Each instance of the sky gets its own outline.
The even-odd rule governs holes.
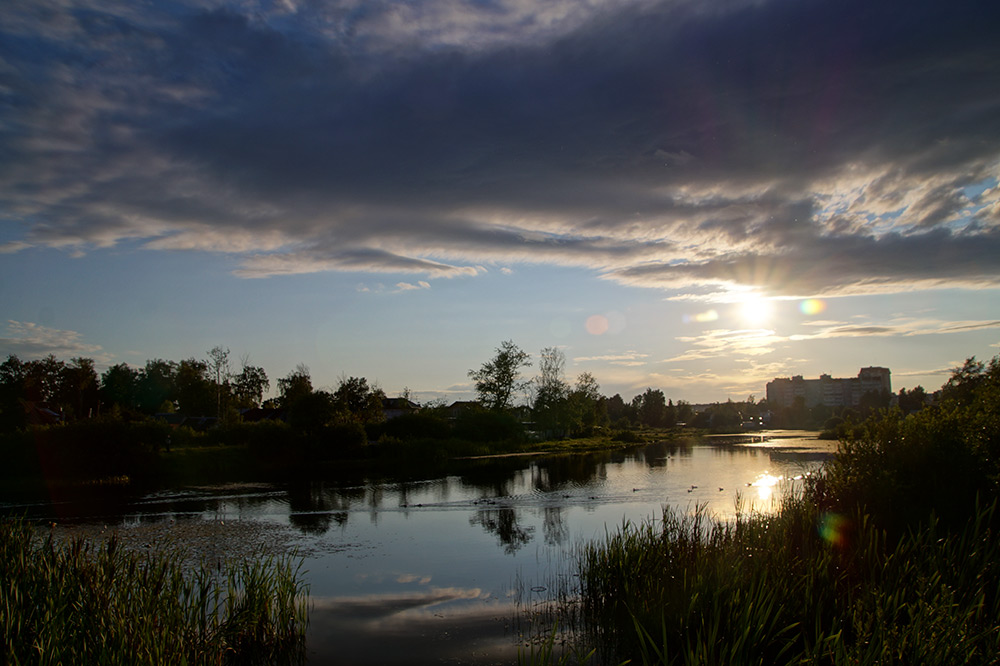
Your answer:
[[[890,367],[894,387],[938,389],[966,358],[990,359],[1000,350],[1000,6],[979,1],[761,0],[155,0],[16,0],[0,3],[0,355],[90,357],[99,365],[200,358],[218,344],[267,371],[273,383],[305,363],[317,387],[333,388],[342,377],[363,376],[393,396],[407,390],[420,402],[468,399],[473,395],[468,372],[481,366],[506,339],[537,358],[541,348],[558,347],[566,357],[567,380],[589,371],[607,395],[633,396],[650,387],[691,403],[760,398],[773,377],[856,376],[862,366]]]

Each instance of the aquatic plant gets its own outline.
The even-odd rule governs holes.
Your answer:
[[[43,539],[23,520],[0,523],[0,627],[6,664],[112,663],[189,664],[268,664],[303,662],[308,591],[300,577],[300,565],[291,557],[259,556],[242,561],[186,567],[176,554],[158,551],[139,553],[121,548],[115,536],[99,547],[81,538],[59,543],[51,535]]]
[[[638,525],[626,524],[602,541],[586,545],[580,553],[581,605],[587,645],[597,647],[601,663],[686,664],[769,664],[1000,663],[1000,538],[993,527],[997,504],[981,507],[963,530],[950,533],[934,521],[893,541],[867,517],[853,520],[824,515],[802,498],[789,498],[776,515],[741,514],[733,521],[714,520],[701,511],[686,516],[667,509],[661,520]]]

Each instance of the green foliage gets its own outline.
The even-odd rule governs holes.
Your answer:
[[[129,422],[100,419],[61,425],[38,427],[0,437],[0,448],[3,452],[5,464],[2,474],[12,477],[33,476],[54,480],[95,479],[112,476],[140,476],[153,470],[156,451],[166,447],[170,429],[165,423],[155,421]]]
[[[710,520],[700,511],[689,517],[668,511],[659,524],[624,525],[618,532],[582,548],[579,557],[580,597],[587,637],[608,663],[686,664],[1000,664],[1000,534],[998,530],[998,455],[1000,432],[1000,356],[986,365],[971,359],[954,373],[938,406],[905,413],[882,408],[860,423],[849,413],[836,426],[844,435],[841,449],[799,496],[787,498],[777,515],[741,514],[729,522]]]
[[[5,664],[53,664],[116,663],[259,664],[292,663],[303,660],[307,617],[307,592],[293,558],[257,558],[215,566],[204,564],[192,570],[173,555],[125,552],[114,538],[98,549],[81,539],[62,544],[38,538],[26,523],[17,521],[0,524],[0,632]]]
[[[988,367],[971,359],[961,368],[956,370],[946,386],[941,404],[906,415],[897,408],[877,412],[859,424],[848,421],[838,426],[842,439],[840,453],[825,466],[823,474],[815,479],[810,489],[811,499],[820,505],[844,513],[869,511],[880,524],[898,531],[927,519],[932,512],[950,524],[960,523],[968,514],[977,496],[995,497],[1000,473],[1000,417],[1000,363],[995,357]]]
[[[341,379],[338,387],[333,396],[341,420],[362,424],[376,423],[382,421],[384,417],[382,402],[385,396],[382,390],[376,387],[370,387],[365,378],[351,377]]]
[[[516,442],[524,441],[525,435],[523,426],[515,416],[505,412],[466,410],[456,420],[453,427],[454,437],[473,442],[499,442],[503,441]]]
[[[294,404],[297,400],[310,394],[313,390],[310,373],[308,367],[303,364],[299,364],[294,371],[285,377],[277,380],[277,384],[279,395],[278,402],[283,408],[288,408]]]
[[[470,370],[468,374],[473,381],[481,404],[489,410],[498,411],[510,409],[515,392],[523,389],[528,384],[520,379],[521,368],[530,367],[529,355],[509,340],[501,343],[492,359],[484,364],[478,371]]]
[[[668,511],[659,524],[625,525],[602,542],[585,546],[580,555],[581,600],[590,643],[599,646],[607,663],[680,664],[909,664],[997,663],[1000,637],[1000,536],[994,531],[996,504],[977,510],[965,528],[953,533],[935,522],[894,542],[869,519],[827,530],[816,530],[833,519],[807,502],[790,499],[776,516],[742,514],[730,522],[710,520],[701,511],[686,517]]]
[[[450,424],[439,414],[425,410],[418,412],[403,415],[384,422],[380,427],[376,437],[383,434],[404,441],[418,439],[447,439],[451,434]]]

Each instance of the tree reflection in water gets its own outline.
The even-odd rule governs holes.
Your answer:
[[[517,512],[513,508],[507,507],[478,510],[470,519],[470,524],[482,526],[486,531],[496,535],[506,554],[513,554],[532,540],[534,532],[534,526],[525,528],[519,525]]]

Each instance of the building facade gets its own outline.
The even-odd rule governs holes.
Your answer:
[[[861,369],[857,377],[847,378],[834,378],[827,374],[823,374],[817,379],[804,379],[801,375],[788,378],[776,378],[766,385],[766,395],[768,403],[772,408],[791,406],[797,397],[802,397],[807,407],[821,405],[833,407],[846,407],[859,405],[863,396],[870,392],[891,394],[891,374],[889,368],[877,367],[867,367]]]

